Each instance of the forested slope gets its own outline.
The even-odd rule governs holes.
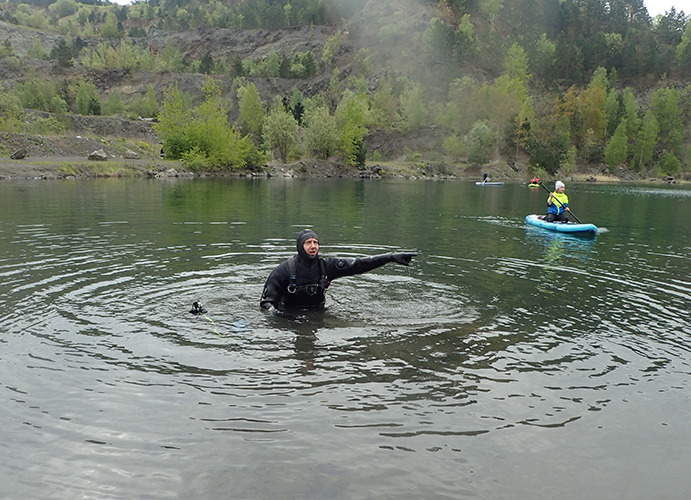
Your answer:
[[[197,0],[143,0],[124,8],[104,1],[29,0],[0,3],[0,131],[49,134],[73,133],[74,122],[67,115],[120,115],[130,119],[155,118],[154,128],[170,157],[181,158],[192,168],[210,170],[258,167],[272,157],[285,161],[309,157],[336,160],[348,168],[361,168],[369,161],[405,159],[445,166],[523,165],[534,173],[567,174],[588,169],[625,170],[641,175],[684,175],[689,169],[691,130],[691,31],[687,15],[673,10],[652,20],[640,0],[348,0],[265,0],[243,1]]]

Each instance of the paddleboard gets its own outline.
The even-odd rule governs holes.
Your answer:
[[[527,224],[545,229],[563,233],[584,234],[597,234],[598,229],[595,225],[591,224],[564,223],[552,222],[547,222],[541,219],[538,215],[533,214],[531,215],[527,215],[525,219]]]
[[[505,183],[503,182],[485,182],[479,181],[474,183],[477,185],[484,186],[497,186],[502,185]]]

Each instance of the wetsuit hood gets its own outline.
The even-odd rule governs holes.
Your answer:
[[[316,258],[316,256],[312,256],[307,253],[304,249],[304,244],[307,239],[312,238],[319,240],[318,236],[313,230],[309,229],[305,229],[298,233],[297,240],[297,249],[299,256],[308,260],[312,260]]]

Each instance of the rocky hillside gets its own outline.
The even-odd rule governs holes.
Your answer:
[[[325,46],[334,35],[343,34],[342,41],[334,55],[333,63],[308,80],[251,78],[267,103],[276,95],[289,95],[294,86],[307,96],[327,90],[334,68],[343,80],[353,72],[353,66],[358,64],[357,53],[365,48],[369,63],[368,77],[373,88],[380,77],[393,70],[398,75],[419,75],[425,71],[421,37],[434,13],[432,3],[404,0],[398,2],[369,1],[357,16],[343,26],[299,26],[279,30],[252,29],[248,30],[203,28],[185,32],[166,32],[154,29],[149,30],[146,37],[131,39],[135,45],[149,47],[156,53],[168,46],[178,47],[184,60],[199,60],[209,52],[216,61],[234,58],[256,60],[266,57],[274,51],[283,58],[310,51],[320,60]],[[47,53],[59,42],[62,36],[0,21],[0,40],[11,43],[15,53],[22,63],[18,66],[0,65],[0,83],[4,89],[10,88],[30,75],[40,75],[50,78],[83,77],[92,80],[104,95],[117,89],[125,97],[143,93],[149,84],[153,85],[159,95],[173,82],[177,82],[181,91],[197,94],[206,75],[201,74],[132,72],[120,70],[88,71],[80,65],[67,69],[58,67],[55,62],[29,58],[28,54],[37,40]],[[104,42],[117,46],[121,40],[96,37],[83,37],[87,48],[94,49]],[[221,79],[222,90],[229,91],[231,82],[229,78]],[[386,25],[389,30],[384,44],[381,29]]]
[[[421,84],[429,103],[441,102],[449,88],[449,68],[453,66],[453,76],[472,76],[481,85],[497,78],[503,52],[485,53],[478,60],[493,61],[493,64],[466,64],[465,60],[450,64],[448,60],[435,60],[422,39],[432,19],[441,15],[438,2],[415,0],[367,0],[353,17],[337,25],[306,25],[280,29],[217,29],[205,27],[189,31],[164,31],[146,25],[146,35],[139,38],[103,38],[89,35],[82,38],[86,49],[95,49],[104,44],[115,46],[126,42],[160,53],[168,47],[175,47],[185,61],[199,61],[210,54],[215,61],[258,61],[274,53],[283,59],[310,52],[320,64],[314,75],[306,79],[247,77],[257,88],[265,104],[273,101],[276,96],[289,97],[295,88],[306,96],[322,95],[335,109],[335,102],[342,96],[349,76],[359,76],[371,92],[380,89],[379,82],[403,82],[407,77]],[[11,45],[16,58],[14,64],[0,64],[0,91],[12,89],[19,83],[36,76],[57,81],[75,78],[95,83],[102,100],[116,91],[125,102],[143,95],[153,86],[158,103],[162,102],[164,93],[173,83],[187,95],[198,97],[207,75],[197,73],[159,72],[118,69],[93,70],[78,64],[68,68],[59,66],[57,62],[28,56],[38,44],[47,53],[64,38],[54,32],[37,30],[0,21],[0,41]],[[48,141],[32,138],[26,141],[30,155],[49,156],[62,151],[67,156],[83,156],[83,138],[90,138],[110,148],[107,154],[118,155],[126,147],[157,158],[160,142],[150,120],[92,116],[70,115],[68,136],[81,139],[74,141],[58,140],[59,145],[51,149]],[[460,168],[442,154],[444,141],[451,132],[433,126],[417,126],[413,132],[403,133],[392,127],[379,130],[371,126],[363,142],[369,154],[368,164],[374,161],[392,161],[415,164],[424,171],[433,170],[437,173],[456,171]],[[491,161],[482,168],[504,178],[529,177],[525,154],[516,148],[516,159]],[[232,79],[227,69],[223,76],[216,75],[216,81],[231,106],[231,120],[237,120],[239,113]],[[11,142],[6,135],[0,138],[0,155],[10,155],[16,146],[16,136]],[[488,20],[480,16],[473,21],[476,30],[487,28]],[[322,64],[326,47],[333,49],[328,64]],[[461,107],[454,115],[462,118],[469,107]],[[497,29],[497,36],[506,38],[508,32]],[[587,173],[605,171],[601,165]]]
[[[336,51],[334,64],[307,80],[251,78],[265,103],[277,96],[289,96],[295,87],[308,96],[328,91],[334,68],[338,71],[341,79],[347,78],[359,63],[357,54],[366,48],[370,66],[368,74],[371,88],[375,88],[376,82],[394,68],[397,75],[419,74],[423,68],[421,35],[433,14],[432,8],[425,3],[411,2],[407,10],[393,9],[390,2],[370,1],[358,16],[345,26],[304,26],[275,30],[256,29],[252,30],[202,28],[187,32],[169,32],[150,30],[146,37],[132,40],[136,45],[149,47],[157,52],[170,45],[180,48],[184,59],[199,60],[208,52],[217,60],[227,60],[231,57],[256,60],[275,52],[282,58],[310,51],[319,59],[329,39],[343,33],[343,42]],[[150,85],[155,89],[160,103],[166,89],[174,82],[182,92],[197,96],[207,75],[203,74],[114,70],[92,71],[78,65],[72,68],[61,68],[55,62],[29,58],[28,53],[37,40],[47,52],[62,38],[58,35],[0,22],[0,40],[8,41],[22,62],[19,66],[0,65],[0,83],[5,90],[33,75],[54,79],[81,78],[93,81],[103,97],[116,90],[124,99],[143,94]],[[133,121],[118,117],[87,117],[73,114],[70,120],[73,135],[144,140],[153,144],[159,142],[149,121]],[[380,133],[373,129],[367,146],[371,150],[379,150],[389,158],[400,156],[408,149],[422,152],[439,150],[441,138],[431,129],[428,137],[424,132],[407,136],[394,132]],[[396,23],[396,15],[404,26],[399,33],[389,36],[389,46],[381,43],[380,30],[384,24]],[[103,42],[118,44],[118,40],[86,37],[86,46],[93,49]],[[231,78],[219,78],[224,94],[231,94]],[[235,105],[231,110],[231,118],[236,120],[238,111]],[[5,152],[12,148],[5,144]]]
[[[160,96],[172,82],[177,82],[181,91],[197,94],[207,75],[186,73],[171,73],[131,72],[124,70],[89,71],[79,65],[69,69],[61,68],[53,61],[29,58],[27,54],[36,40],[48,51],[60,40],[59,36],[13,25],[0,21],[0,39],[11,43],[17,56],[21,59],[21,65],[14,67],[0,64],[0,78],[3,89],[10,88],[30,75],[40,75],[49,78],[81,77],[91,79],[105,96],[116,89],[125,97],[143,93],[152,84]],[[292,29],[272,31],[264,30],[201,29],[190,32],[164,32],[153,30],[146,38],[134,39],[135,44],[150,47],[155,51],[161,51],[168,43],[181,49],[183,58],[191,60],[199,59],[209,51],[218,60],[231,56],[254,59],[265,57],[274,50],[281,55],[289,55],[310,50],[320,54],[326,42],[336,31],[336,27],[305,26]],[[279,79],[273,83],[259,78],[255,82],[266,98],[276,94],[286,94],[296,85],[309,94],[310,90],[327,87],[330,74],[322,74],[309,81]],[[103,42],[119,43],[95,37],[84,39],[88,48],[95,48]],[[228,91],[232,82],[227,80],[221,82]],[[344,47],[343,52],[347,53],[349,49]]]

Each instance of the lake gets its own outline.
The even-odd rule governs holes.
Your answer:
[[[23,499],[112,498],[303,499],[433,498],[437,499],[686,498],[691,487],[691,328],[691,188],[650,183],[635,185],[566,183],[572,209],[581,221],[595,223],[601,232],[588,239],[525,226],[525,214],[545,212],[546,192],[522,185],[476,186],[469,182],[275,179],[171,180],[8,181],[0,183],[0,305],[0,387],[4,400],[0,436],[3,458],[0,497]],[[352,257],[411,250],[418,254],[409,267],[389,264],[365,275],[335,280],[327,294],[327,309],[294,321],[265,314],[258,307],[264,281],[274,267],[295,253],[295,234],[307,226],[319,233],[322,256]],[[208,311],[199,317],[188,313],[197,299]]]

